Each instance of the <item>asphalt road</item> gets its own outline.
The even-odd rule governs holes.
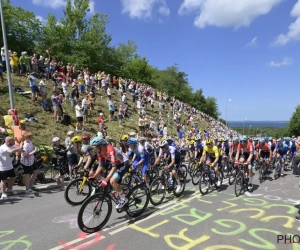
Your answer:
[[[257,174],[254,179],[254,191],[237,198],[234,193],[234,186],[229,186],[226,179],[220,192],[216,191],[204,196],[199,195],[198,187],[189,182],[183,197],[171,199],[157,207],[149,206],[149,210],[137,219],[128,218],[125,213],[119,214],[114,211],[106,226],[102,231],[88,235],[81,232],[77,225],[77,214],[80,208],[70,206],[64,201],[63,192],[56,190],[43,191],[35,195],[19,195],[11,197],[9,201],[0,201],[1,220],[0,243],[0,249],[9,250],[33,249],[38,250],[49,249],[53,250],[66,249],[122,250],[175,249],[183,250],[192,249],[231,249],[235,250],[246,249],[300,249],[299,244],[284,244],[284,238],[289,239],[289,234],[295,236],[292,240],[299,241],[300,222],[295,220],[294,216],[298,214],[298,203],[300,207],[298,177],[288,172],[286,176],[275,181],[268,180],[260,185],[257,179]]]

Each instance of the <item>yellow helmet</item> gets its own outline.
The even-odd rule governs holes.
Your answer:
[[[79,136],[74,136],[73,138],[72,136],[71,142],[75,143],[82,142],[82,138]]]
[[[211,139],[207,139],[206,142],[206,144],[212,144],[213,142]]]
[[[223,142],[223,138],[218,138],[219,143],[220,142]]]
[[[126,142],[129,138],[130,137],[126,134],[121,136],[121,140],[124,141],[126,140]]]
[[[190,145],[194,145],[195,141],[193,140],[191,140],[190,143]]]

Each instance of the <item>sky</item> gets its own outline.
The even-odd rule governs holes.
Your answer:
[[[188,74],[189,83],[194,90],[202,88],[205,96],[212,96],[216,98],[222,118],[229,121],[241,121],[245,119],[255,121],[274,121],[289,120],[299,101],[300,35],[300,0],[94,0],[90,0],[90,15],[97,12],[109,15],[109,22],[107,26],[107,33],[112,35],[112,45],[133,40],[138,48],[138,53],[148,59],[150,64],[160,69],[164,69],[177,63],[180,70]],[[66,0],[11,0],[11,4],[34,12],[37,18],[44,22],[51,11],[58,17],[62,16]]]

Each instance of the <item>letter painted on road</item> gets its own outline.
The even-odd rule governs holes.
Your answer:
[[[245,231],[246,229],[246,225],[243,223],[235,220],[225,219],[221,219],[219,220],[213,221],[224,228],[233,229],[231,228],[235,229],[233,231],[225,232],[221,232],[214,228],[211,229],[211,231],[217,234],[222,235],[230,236],[239,234]]]
[[[169,220],[165,220],[163,221],[158,223],[150,227],[146,228],[142,228],[138,226],[133,224],[128,227],[132,229],[133,229],[146,234],[154,238],[159,238],[160,235],[155,233],[149,232],[152,230],[160,226],[169,222]]]
[[[191,226],[193,226],[206,220],[214,214],[210,213],[204,212],[200,210],[195,209],[197,208],[193,208],[190,210],[190,214],[180,214],[172,216],[172,218],[173,218]],[[183,218],[190,218],[195,220],[188,221]],[[199,215],[200,214],[202,215]]]

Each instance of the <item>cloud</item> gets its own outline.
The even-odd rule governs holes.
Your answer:
[[[257,46],[257,43],[258,37],[254,37],[250,42],[245,45],[248,47],[252,47]]]
[[[67,0],[36,0],[32,0],[32,3],[36,5],[40,5],[45,7],[49,7],[55,9],[61,8],[66,6],[67,2]],[[89,3],[90,12],[88,13],[93,14],[95,11],[95,2],[94,0],[90,0]],[[71,0],[72,2],[73,3],[74,3],[73,0]]]
[[[285,57],[282,62],[277,62],[271,61],[269,64],[270,67],[274,67],[278,68],[280,67],[292,65],[293,61],[293,60],[294,59]]]
[[[41,5],[46,7],[50,7],[51,8],[56,9],[66,6],[67,1],[65,0],[48,0],[50,1],[44,0],[32,0],[32,3],[36,5]]]
[[[88,13],[93,14],[95,13],[95,4],[94,0],[90,0],[89,3],[90,12]]]
[[[289,29],[287,33],[285,34],[281,34],[278,36],[277,37],[271,45],[276,46],[285,45],[289,42],[294,41],[300,41],[300,0],[298,0],[296,4],[294,6],[290,14],[292,17],[296,17],[296,18],[295,22],[294,22],[289,25]]]
[[[230,27],[239,28],[243,26],[248,26],[257,18],[261,15],[265,15],[269,13],[272,9],[275,6],[284,0],[184,0],[181,5],[178,12],[181,16],[182,15],[192,12],[201,12],[196,17],[194,21],[195,26],[202,29],[208,26],[225,27]]]
[[[43,26],[46,22],[46,19],[45,19],[41,16],[37,15],[35,18],[39,20],[42,24]]]
[[[159,10],[158,10],[160,14],[167,16],[170,14],[170,10],[167,5],[165,0],[121,0],[122,6],[123,6],[122,13],[129,13],[129,17],[133,19],[135,18],[140,19],[148,19],[152,17],[152,13],[154,6],[159,4],[160,5]]]

